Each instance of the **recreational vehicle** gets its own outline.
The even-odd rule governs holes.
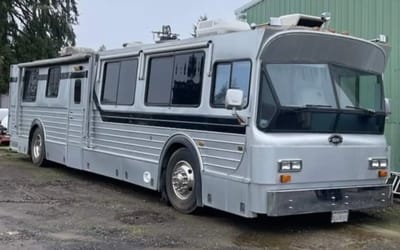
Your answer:
[[[156,44],[131,44],[119,49],[98,52],[69,50],[58,58],[16,64],[11,67],[10,96],[10,117],[11,149],[30,156],[34,164],[40,166],[48,161],[122,180],[157,191],[178,210],[189,214],[199,207],[207,206],[252,219],[258,215],[279,216],[326,212],[331,214],[332,222],[348,221],[348,211],[389,206],[392,202],[392,191],[386,180],[388,176],[390,148],[384,137],[385,120],[390,106],[384,99],[383,75],[388,57],[389,47],[379,41],[368,41],[351,36],[326,31],[327,18],[292,15],[273,19],[269,24],[257,26],[235,21],[208,20],[197,24],[198,37],[181,40],[164,39]]]

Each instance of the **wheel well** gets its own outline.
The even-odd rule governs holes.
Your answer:
[[[161,168],[160,180],[160,191],[161,191],[163,195],[163,199],[164,199],[165,187],[165,171],[168,164],[170,158],[174,152],[181,148],[185,148],[186,146],[180,143],[175,143],[169,146],[169,147],[163,156],[163,159],[160,160],[162,161]]]
[[[29,133],[28,149],[28,155],[32,154],[31,153],[31,142],[34,131],[40,127],[36,124],[33,126],[32,127]]]
[[[162,156],[161,163],[161,169],[159,177],[159,190],[161,193],[161,200],[167,202],[165,203],[169,203],[168,197],[166,193],[166,189],[165,176],[167,167],[169,160],[174,152],[181,148],[186,148],[193,152],[195,155],[196,159],[198,156],[194,153],[193,148],[192,144],[185,140],[180,140],[178,139],[177,141],[168,146],[167,150],[165,152]],[[202,204],[201,185],[201,179],[200,182],[200,187],[197,192],[196,194],[197,198],[197,204],[199,207],[204,205]],[[196,160],[200,161],[200,158]],[[187,142],[188,144],[185,143]]]

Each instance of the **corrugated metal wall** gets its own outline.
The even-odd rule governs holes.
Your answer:
[[[245,11],[249,23],[263,23],[268,22],[269,18],[292,13],[301,13],[318,16],[322,13],[326,11],[330,12],[332,16],[331,28],[339,32],[348,32],[352,35],[368,39],[376,38],[380,34],[384,34],[389,36],[389,42],[392,47],[391,57],[385,75],[385,86],[386,96],[391,99],[392,107],[392,113],[387,124],[386,133],[389,142],[392,147],[392,168],[400,172],[400,94],[399,90],[400,70],[400,17],[399,13],[400,7],[400,0],[264,0]]]

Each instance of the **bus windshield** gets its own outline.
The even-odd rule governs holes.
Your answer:
[[[258,117],[258,127],[263,131],[291,132],[351,133],[380,134],[384,133],[384,125],[385,117],[383,95],[383,83],[380,75],[327,64],[266,64],[262,73]]]
[[[304,107],[337,108],[355,110],[383,111],[383,94],[381,77],[373,74],[334,66],[329,66],[325,64],[269,64],[266,67],[272,83],[274,87],[280,103],[282,106],[291,107]],[[339,104],[335,101],[335,90],[337,93]]]
[[[266,67],[278,97],[281,105],[286,106],[301,107],[309,105],[333,108],[336,108],[335,96],[328,65],[318,64],[270,64]]]
[[[364,72],[337,67],[332,67],[333,78],[336,86],[339,104],[342,109],[354,109],[375,111],[382,112],[384,111],[383,98],[383,88],[382,79],[380,76]]]

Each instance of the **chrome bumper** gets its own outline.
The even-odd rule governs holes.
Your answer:
[[[392,203],[392,192],[391,185],[382,185],[382,186],[350,188],[331,189],[319,190],[284,191],[268,192],[267,195],[267,215],[272,216],[279,216],[314,213],[335,211],[340,210],[355,210],[390,206]]]

